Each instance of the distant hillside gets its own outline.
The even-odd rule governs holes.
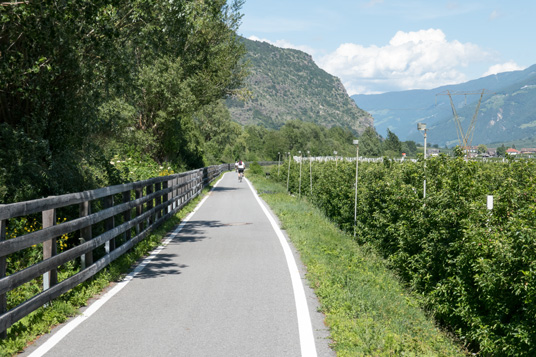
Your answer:
[[[357,95],[351,96],[359,106],[373,115],[376,129],[384,137],[388,128],[399,136],[400,140],[422,140],[422,136],[417,130],[417,122],[428,123],[428,141],[435,144],[452,146],[457,144],[458,140],[449,97],[443,94],[448,90],[452,93],[461,92],[480,93],[484,88],[488,94],[483,97],[476,123],[473,144],[489,144],[522,140],[528,143],[532,142],[536,143],[536,65],[525,70],[502,73],[455,85],[444,86],[429,90],[416,90],[370,95]],[[462,120],[462,124],[464,131],[474,115],[479,95],[457,95],[453,97],[457,113]]]
[[[243,124],[262,124],[269,128],[279,128],[289,120],[297,119],[307,122],[311,122],[328,127],[339,126],[352,129],[360,133],[367,127],[373,125],[373,119],[368,113],[359,108],[347,93],[340,80],[317,67],[309,54],[296,50],[279,48],[264,42],[260,42],[244,39],[247,50],[247,59],[250,63],[250,75],[247,81],[247,87],[251,92],[252,98],[245,102],[235,99],[228,99],[227,105],[234,120]]]

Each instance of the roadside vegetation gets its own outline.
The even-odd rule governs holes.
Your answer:
[[[487,356],[533,356],[536,352],[536,303],[536,232],[534,224],[536,163],[532,160],[517,160],[511,157],[504,162],[479,162],[442,156],[424,161],[398,162],[385,159],[381,162],[359,162],[357,192],[355,186],[356,164],[352,162],[305,163],[301,165],[302,178],[300,186],[300,166],[297,162],[283,164],[283,169],[272,168],[271,178],[288,187],[291,194],[304,197],[318,208],[342,230],[351,234],[355,231],[355,242],[363,246],[373,248],[410,291],[417,295],[424,308],[446,329],[456,335],[471,352]],[[493,197],[493,207],[488,206],[488,195]]]
[[[450,336],[435,325],[434,320],[423,311],[420,298],[410,292],[393,272],[387,269],[388,263],[378,256],[371,244],[361,245],[348,233],[341,230],[310,202],[287,194],[285,186],[265,177],[261,175],[248,175],[261,196],[278,216],[284,229],[300,253],[301,259],[307,268],[307,277],[321,304],[321,311],[326,315],[325,322],[330,330],[332,345],[338,356],[465,356],[464,349]]]

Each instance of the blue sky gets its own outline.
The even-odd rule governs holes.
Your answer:
[[[428,89],[447,84],[459,83],[500,72],[524,69],[536,63],[536,0],[483,0],[479,1],[393,0],[244,0],[242,24],[238,32],[246,38],[265,41],[280,47],[300,49],[310,54],[318,66],[341,79],[349,94],[369,94],[412,89]]]

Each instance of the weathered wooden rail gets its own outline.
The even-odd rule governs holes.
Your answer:
[[[183,206],[200,193],[203,187],[207,185],[224,171],[234,168],[234,165],[224,164],[173,175],[82,192],[5,205],[0,205],[0,337],[5,337],[7,329],[12,325],[35,310],[93,276],[144,238],[161,223],[180,210]],[[6,276],[6,264],[8,256],[41,243],[43,244],[43,261]],[[6,236],[6,228],[10,219],[40,214],[42,218],[42,229],[9,239]],[[7,294],[21,285],[42,277],[43,283],[42,291],[19,305],[7,310]],[[72,233],[79,234],[80,244],[57,254],[56,238]],[[57,270],[60,266],[74,260],[80,265],[80,271],[58,283]],[[67,221],[56,224],[57,211],[62,210],[78,211],[78,217]],[[98,258],[94,261],[94,253],[98,247],[102,252]]]

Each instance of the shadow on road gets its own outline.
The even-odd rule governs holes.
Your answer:
[[[137,274],[136,278],[140,278],[143,279],[160,277],[166,275],[181,274],[181,269],[187,268],[187,265],[178,264],[174,261],[177,256],[176,254],[172,254],[158,253],[151,261],[151,263],[146,266],[142,271]]]
[[[217,186],[219,187],[215,187],[211,190],[214,192],[223,191],[221,192],[226,191],[231,191],[236,190],[239,188],[231,187],[221,187]]]
[[[227,226],[220,221],[213,221],[202,220],[198,221],[188,221],[185,225],[180,232],[178,236],[175,237],[171,243],[179,243],[196,242],[207,238],[204,234],[206,228],[218,228]]]
[[[137,278],[145,279],[161,277],[166,275],[181,274],[182,269],[188,268],[188,265],[177,264],[177,254],[158,253],[153,259],[137,276]],[[207,238],[205,231],[208,228],[221,228],[231,226],[228,224],[224,224],[220,221],[204,220],[193,221],[187,222],[178,235],[173,238],[169,244],[171,245],[185,243],[193,243],[198,242]],[[169,232],[168,237],[173,234]]]

